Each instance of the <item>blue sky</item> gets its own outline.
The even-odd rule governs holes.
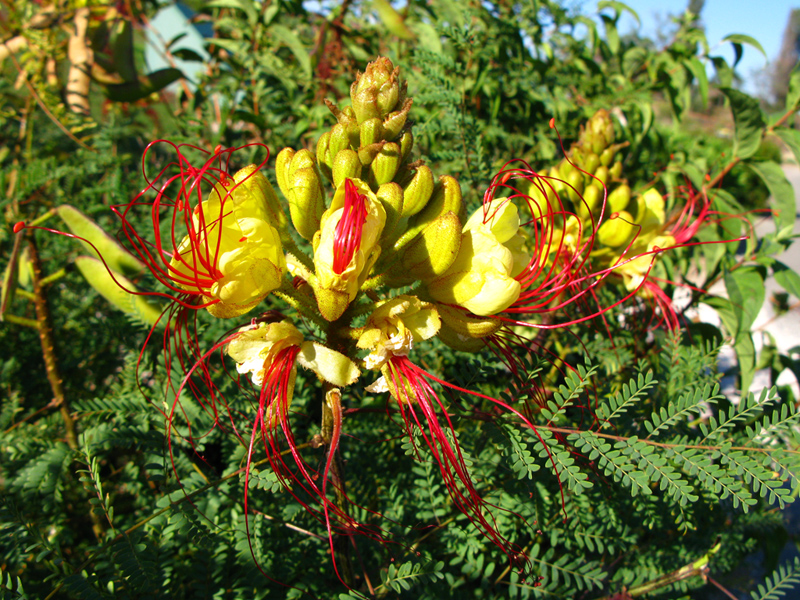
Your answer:
[[[761,43],[770,61],[775,59],[780,49],[784,29],[792,8],[800,8],[800,0],[706,0],[702,15],[708,40],[712,48],[712,54],[724,56],[731,63],[733,58],[733,51],[730,43],[719,44],[727,34],[738,33],[750,35]],[[666,22],[666,14],[681,14],[688,4],[688,0],[628,0],[626,3],[637,12],[642,22],[642,34],[654,38],[660,15],[662,24]],[[743,58],[737,67],[738,74],[744,78],[747,91],[755,91],[752,76],[753,71],[764,68],[765,60],[758,50],[745,46]],[[633,19],[626,19],[620,27],[621,32],[625,32],[635,25]],[[583,5],[587,11],[595,2],[591,1]]]

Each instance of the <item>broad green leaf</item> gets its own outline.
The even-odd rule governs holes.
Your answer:
[[[163,311],[163,307],[151,298],[135,294],[139,291],[130,280],[118,273],[111,274],[103,263],[94,257],[80,256],[75,259],[75,263],[81,273],[90,285],[107,300],[118,309],[151,325],[155,325],[159,320]],[[164,324],[167,319],[163,319],[159,322]]]
[[[772,265],[774,277],[777,283],[788,292],[800,300],[800,275],[782,262],[775,260]]]
[[[184,76],[181,70],[174,68],[165,68],[153,72],[145,76],[140,76],[134,81],[127,83],[111,85],[106,86],[106,93],[109,99],[113,101],[124,102],[135,102],[163,89]]]
[[[723,42],[727,41],[732,43],[735,45],[747,44],[759,50],[766,60],[768,59],[767,54],[759,42],[749,35],[741,34],[731,34],[722,39]]]
[[[310,80],[312,75],[312,71],[311,58],[307,48],[303,44],[298,35],[286,27],[281,25],[274,25],[269,28],[269,33],[273,35],[288,46],[300,65],[306,78]]]
[[[692,73],[696,81],[703,105],[703,107],[707,107],[708,103],[708,93],[709,87],[707,75],[705,67],[696,56],[690,59],[685,61],[684,64],[688,70]]]
[[[231,8],[241,10],[247,15],[247,20],[249,24],[254,25],[258,19],[258,12],[259,8],[253,0],[211,0],[205,5],[210,8]]]
[[[641,26],[641,22],[637,13],[631,7],[624,3],[617,0],[601,0],[597,5],[597,10],[599,11],[609,7],[617,12],[616,17],[617,19],[623,12],[627,12],[633,16],[639,26]]]
[[[405,24],[403,18],[391,4],[388,0],[373,0],[373,5],[379,17],[390,33],[401,39],[408,40],[413,39],[413,34]]]
[[[716,56],[711,56],[710,58],[714,66],[718,81],[721,87],[728,87],[732,85],[734,73],[730,66],[724,58]]]
[[[798,105],[800,102],[800,67],[795,67],[790,76],[787,95],[786,98],[786,110],[796,110]]]
[[[724,277],[727,293],[736,317],[736,330],[729,332],[738,338],[743,334],[749,332],[764,301],[765,295],[764,278],[762,268],[749,266],[727,272]]]
[[[145,268],[145,264],[127,250],[115,239],[107,233],[91,219],[77,209],[69,205],[62,205],[55,210],[72,233],[77,236],[84,247],[96,257],[104,259],[109,268],[113,271],[129,275],[134,275],[142,272]]]
[[[623,73],[628,79],[632,79],[638,72],[645,63],[648,55],[648,50],[638,46],[634,46],[625,51],[622,60],[622,69]],[[644,104],[649,106],[649,102]]]
[[[800,131],[794,129],[780,128],[772,132],[776,135],[790,148],[798,165],[800,165]]]
[[[719,88],[728,97],[733,115],[735,124],[734,155],[742,159],[751,157],[756,153],[760,145],[763,131],[765,124],[758,100],[744,93],[732,88]]]
[[[749,162],[745,163],[758,174],[767,186],[772,196],[774,206],[777,212],[775,219],[776,230],[791,233],[795,218],[796,210],[796,201],[793,187],[787,179],[780,165],[770,161],[763,161],[759,162]]]
[[[601,18],[603,22],[605,30],[607,44],[612,55],[618,55],[620,48],[620,43],[619,34],[616,27],[616,19],[600,14]]]

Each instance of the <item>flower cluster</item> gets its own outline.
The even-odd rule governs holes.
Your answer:
[[[372,394],[388,393],[413,445],[420,438],[436,461],[455,505],[516,562],[523,553],[499,534],[487,506],[473,484],[448,412],[435,390],[444,387],[492,404],[535,432],[528,409],[453,386],[415,364],[415,348],[434,337],[457,351],[475,352],[488,348],[507,360],[515,374],[514,347],[532,348],[521,330],[564,326],[605,312],[599,308],[577,319],[553,320],[575,304],[585,303],[606,280],[621,281],[627,294],[643,293],[662,300],[663,291],[648,278],[655,255],[665,248],[687,243],[708,214],[708,202],[689,206],[674,219],[666,219],[663,197],[650,189],[635,200],[622,177],[611,117],[603,110],[592,118],[564,162],[541,174],[520,160],[507,163],[492,181],[478,207],[469,212],[457,180],[448,174],[436,178],[430,168],[412,156],[414,141],[406,86],[389,59],[379,58],[357,77],[350,91],[351,105],[341,108],[328,103],[337,123],[320,137],[315,151],[285,148],[276,156],[274,177],[287,203],[282,203],[261,169],[267,161],[229,173],[229,160],[236,149],[203,150],[158,140],[148,147],[172,150],[178,158],[162,169],[130,203],[115,208],[130,247],[168,292],[160,292],[175,301],[166,321],[165,353],[182,375],[170,417],[178,410],[181,393],[187,387],[222,427],[221,406],[228,412],[230,426],[247,450],[248,469],[259,439],[279,480],[325,525],[332,542],[334,534],[382,537],[380,529],[353,520],[343,503],[347,498],[337,465],[347,387],[358,384]],[[321,381],[322,432],[315,444],[328,447],[321,473],[306,462],[292,432],[292,404],[298,364]],[[235,368],[237,383],[254,385],[253,415],[234,411],[215,385],[210,357],[221,352]],[[202,309],[220,320],[252,315],[250,322],[238,323],[209,350],[201,347],[194,319]],[[203,166],[193,167],[186,153],[205,153]],[[243,415],[253,424],[248,435],[240,433]],[[260,314],[254,311],[266,299],[272,309]]]

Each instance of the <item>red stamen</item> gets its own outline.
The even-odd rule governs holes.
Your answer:
[[[15,234],[18,233],[25,228],[25,221],[21,221],[16,223],[13,227],[13,231]]]
[[[333,267],[334,273],[339,274],[343,273],[352,260],[355,253],[360,247],[363,228],[367,218],[366,197],[358,192],[358,189],[350,179],[345,179],[345,198],[342,216],[336,227],[333,245],[333,252],[334,256]]]

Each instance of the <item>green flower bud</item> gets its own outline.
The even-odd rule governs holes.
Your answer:
[[[315,232],[319,229],[321,216],[324,210],[324,193],[316,166],[296,169],[289,177],[290,192],[289,197],[290,213],[293,225],[299,234],[306,240],[311,240]]]
[[[593,133],[590,137],[590,141],[592,150],[595,154],[600,155],[607,149],[608,143],[603,133]]]
[[[422,210],[432,196],[434,186],[433,175],[429,167],[423,165],[418,168],[413,178],[404,189],[403,216],[410,216],[415,214]]]
[[[358,156],[360,161],[363,166],[369,166],[381,150],[386,142],[379,142],[367,146],[363,146],[358,149]]]
[[[442,324],[450,327],[452,330],[460,335],[470,339],[479,339],[491,335],[500,329],[502,322],[496,319],[486,318],[481,318],[468,315],[462,311],[447,305],[437,304],[436,307],[442,320]]]
[[[240,170],[234,174],[234,181],[252,194],[263,198],[267,211],[268,217],[267,221],[282,234],[287,233],[288,222],[282,207],[272,186],[268,180],[258,169],[258,165],[250,165]]]
[[[359,123],[363,123],[367,119],[384,117],[395,108],[401,94],[399,79],[399,68],[395,68],[389,58],[381,57],[369,64],[364,74],[357,75],[356,81],[352,84],[350,92],[353,110]]]
[[[334,159],[332,167],[332,177],[334,186],[338,189],[346,178],[360,179],[362,169],[362,165],[358,155],[354,150],[347,148],[339,151]]]
[[[586,219],[590,213],[594,213],[596,208],[600,205],[603,194],[603,188],[593,181],[585,188],[583,195],[583,201],[578,204],[578,216],[582,219]]]
[[[295,153],[293,149],[287,147],[280,151],[276,158],[276,162],[275,167],[276,177],[279,187],[286,198],[291,202],[288,178],[290,173],[290,165]]]
[[[413,136],[412,131],[408,130],[403,133],[399,143],[400,144],[402,161],[406,161],[410,155],[411,151],[413,147]]]
[[[427,281],[442,274],[450,267],[457,257],[461,241],[461,223],[456,214],[452,212],[446,212],[432,222],[412,244],[408,247],[403,256],[402,265],[406,274],[415,280]]]
[[[376,195],[383,205],[386,216],[386,222],[382,233],[381,242],[381,247],[391,247],[402,232],[401,230],[394,231],[401,219],[402,209],[404,196],[403,191],[399,184],[393,182],[383,184],[379,187]]]
[[[347,149],[351,147],[350,136],[346,127],[340,124],[336,124],[330,131],[329,151],[328,149],[332,169],[332,162],[341,150]]]
[[[321,135],[317,143],[316,150],[317,163],[322,173],[328,180],[332,180],[332,158],[329,152],[331,134],[329,130]]]
[[[289,168],[289,173],[290,175],[300,169],[312,168],[316,168],[316,161],[314,155],[310,150],[302,149],[293,155]]]
[[[607,166],[611,164],[615,155],[616,151],[614,147],[607,147],[602,153],[599,158],[600,162],[603,166]]]
[[[600,166],[601,160],[597,155],[592,152],[588,152],[584,158],[581,164],[582,168],[587,172],[592,173]]]
[[[392,181],[396,174],[401,163],[400,148],[397,143],[386,143],[377,155],[369,167],[372,177],[372,182],[379,186]]]
[[[457,180],[451,176],[441,176],[435,186],[432,196],[424,208],[411,219],[410,226],[414,226],[431,222],[446,212],[452,212],[457,215],[460,215],[462,210],[462,198],[460,186]]]
[[[609,169],[605,166],[599,166],[594,173],[595,180],[594,178],[593,181],[607,185],[609,180]]]
[[[609,170],[609,174],[612,180],[616,180],[620,178],[622,174],[622,166],[623,166],[621,161],[617,160],[614,164]]]
[[[621,211],[627,208],[631,197],[631,190],[629,186],[625,184],[623,184],[612,191],[608,196],[607,203],[608,201],[608,211],[612,213]]]
[[[567,176],[565,183],[567,183],[567,190],[569,198],[571,199],[573,203],[579,203],[584,187],[584,176],[580,171],[574,170]]]
[[[627,211],[619,211],[616,217],[606,220],[600,227],[597,234],[597,239],[599,243],[606,246],[615,247],[622,246],[630,242],[637,228],[633,224],[633,217]]]
[[[385,139],[389,140],[393,140],[399,135],[406,123],[408,114],[412,105],[412,99],[407,99],[401,111],[395,111],[387,115],[383,123],[385,134]]]
[[[448,325],[443,322],[437,336],[443,343],[457,351],[474,353],[483,350],[485,346],[484,342],[479,338],[472,338],[460,333]]]
[[[382,121],[376,117],[363,122],[360,126],[360,147],[365,147],[384,140]]]

